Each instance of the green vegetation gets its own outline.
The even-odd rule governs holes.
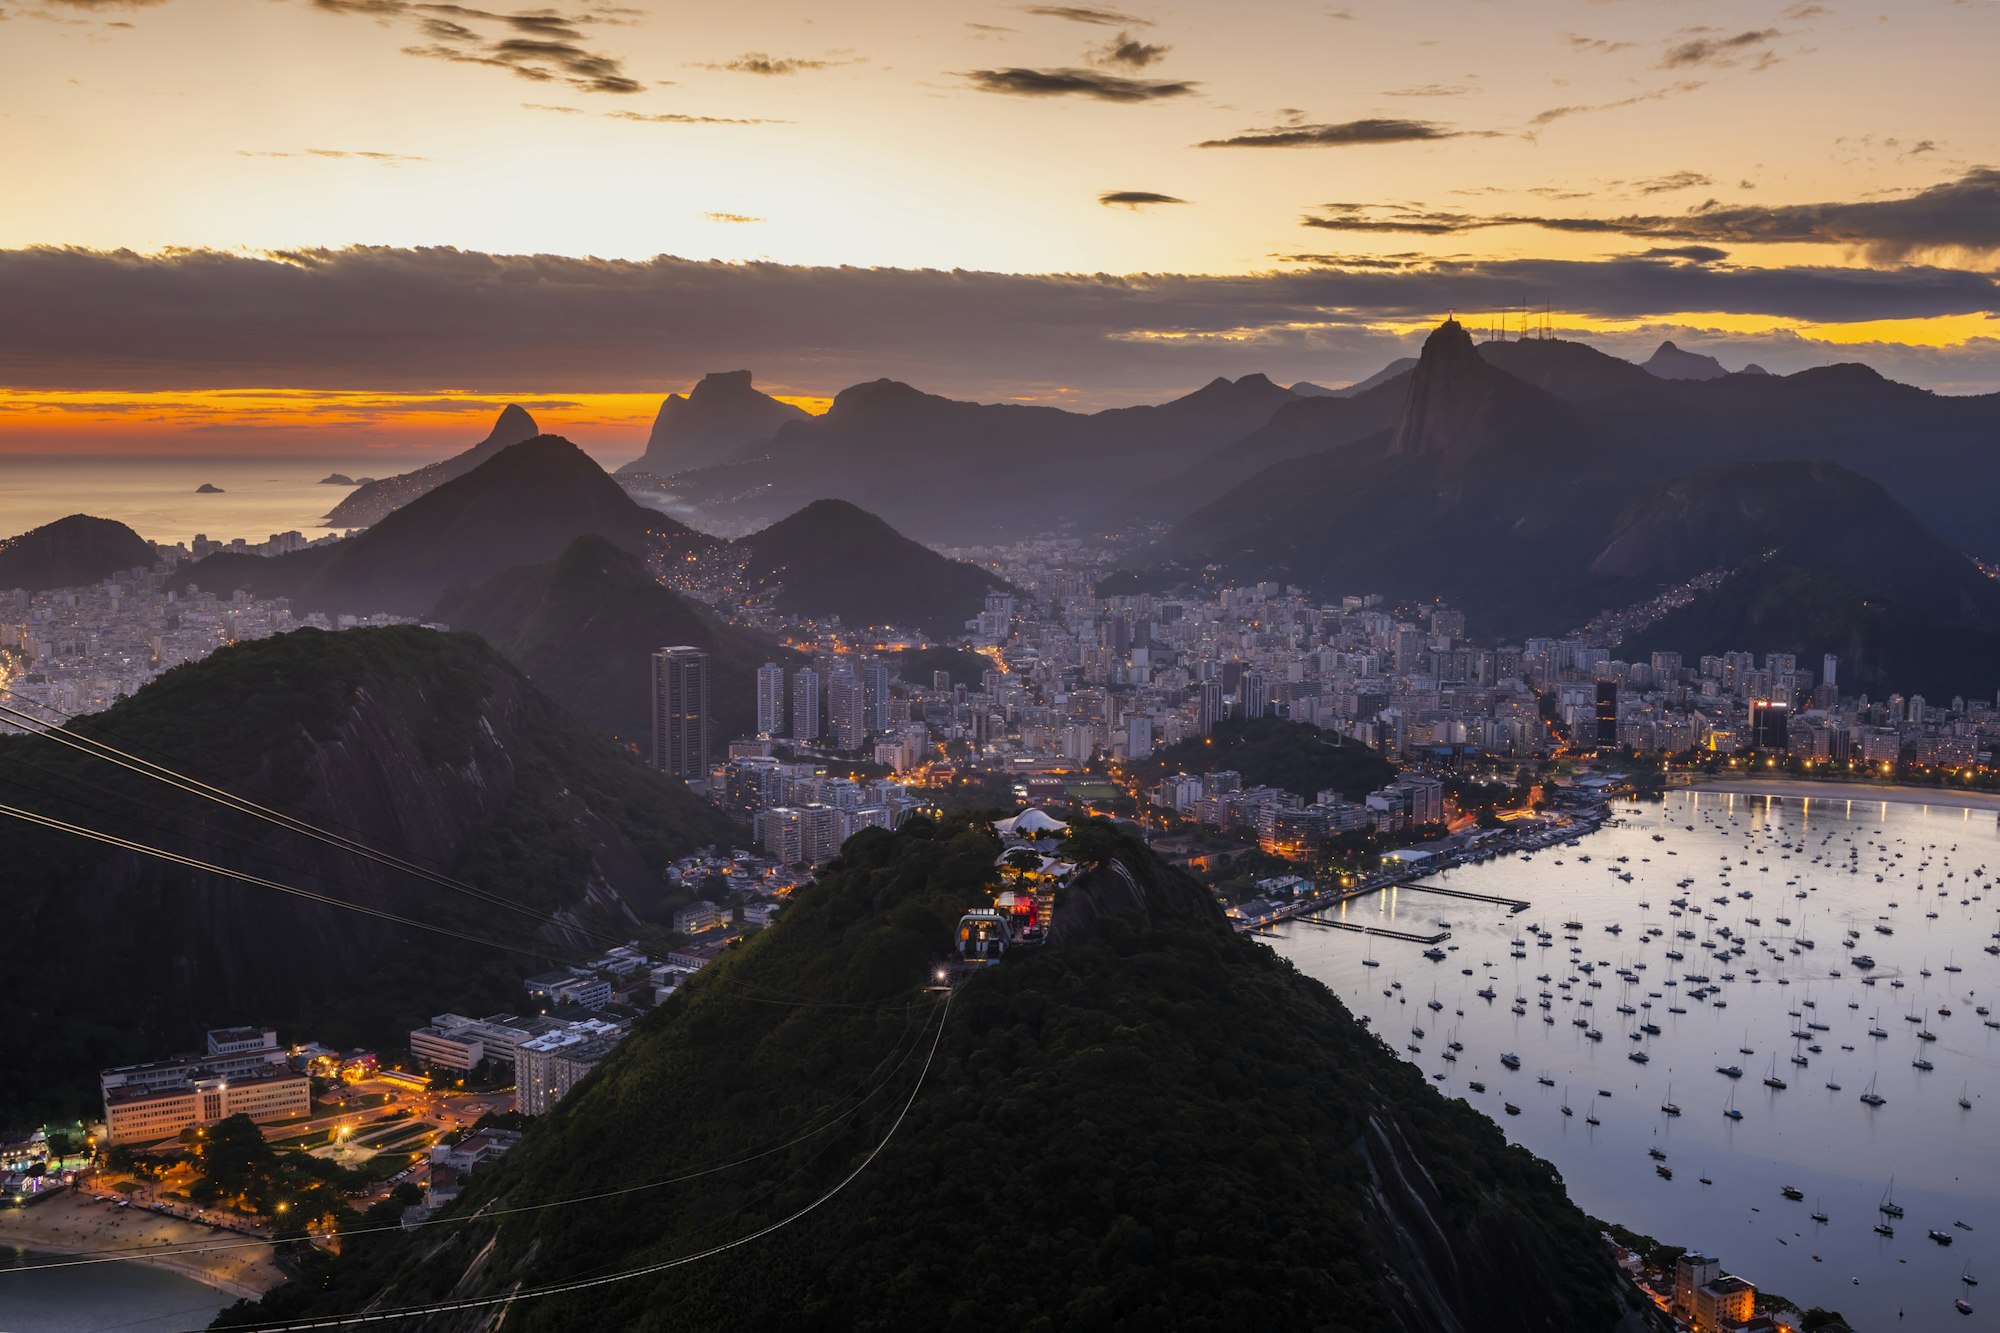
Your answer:
[[[77,1114],[95,1105],[98,1068],[188,1049],[217,1021],[273,1023],[288,1038],[398,1050],[413,1023],[445,1008],[500,1007],[519,995],[519,977],[548,965],[541,918],[564,908],[629,937],[630,922],[586,902],[612,889],[641,915],[663,916],[679,903],[665,894],[658,867],[696,846],[728,838],[733,826],[707,805],[562,713],[477,637],[403,628],[293,634],[235,646],[172,672],[76,729],[318,823],[376,842],[528,908],[525,913],[494,907],[235,814],[37,737],[0,737],[0,799],[148,844],[517,947],[524,953],[414,930],[9,821],[0,891],[25,937],[76,945],[18,950],[0,998],[0,1121]]]
[[[775,603],[781,611],[810,616],[838,616],[850,627],[888,625],[919,628],[945,639],[962,642],[964,622],[981,612],[986,592],[1008,588],[1003,579],[975,566],[949,560],[905,537],[880,518],[842,500],[818,500],[766,529],[742,539],[751,576],[783,585]]]
[[[25,589],[31,591],[91,584],[116,572],[150,566],[156,558],[151,544],[123,523],[79,514],[69,516],[17,536],[0,538],[0,589]]]
[[[1308,724],[1268,717],[1218,723],[1211,737],[1190,739],[1164,749],[1146,762],[1129,766],[1130,772],[1150,786],[1164,776],[1177,772],[1201,773],[1233,770],[1241,773],[1244,786],[1269,785],[1297,793],[1310,801],[1322,790],[1333,789],[1352,801],[1394,780],[1395,770],[1385,759],[1366,746]]]
[[[993,892],[997,841],[979,824],[914,820],[903,831],[859,834],[776,924],[701,973],[541,1122],[493,1174],[474,1181],[449,1218],[630,1187],[732,1162],[697,1179],[624,1193],[614,1204],[584,1203],[352,1245],[341,1259],[222,1321],[250,1323],[522,1288],[661,1262],[782,1221],[828,1192],[886,1141],[851,1185],[778,1235],[725,1257],[509,1310],[510,1327],[877,1329],[1241,1328],[1247,1324],[1360,1331],[1465,1326],[1491,1333],[1609,1328],[1616,1318],[1615,1281],[1593,1225],[1565,1199],[1555,1174],[1461,1102],[1447,1101],[1356,1023],[1332,995],[1256,942],[1227,931],[1207,893],[1101,821],[1079,826],[1065,848],[1102,867],[1071,886],[1053,944],[972,976],[949,1002],[922,989],[959,913]],[[935,1060],[900,1128],[896,1118],[942,1022]]]
[[[929,689],[934,672],[947,672],[954,686],[962,685],[973,690],[981,689],[985,671],[994,669],[995,662],[981,654],[967,649],[943,646],[907,650],[887,655],[891,668],[902,680]]]
[[[711,653],[711,703],[716,741],[756,733],[756,669],[773,659],[790,668],[804,664],[798,655],[757,634],[723,623],[712,612],[664,587],[649,574],[643,561],[599,536],[580,537],[552,563],[509,569],[473,589],[448,593],[436,607],[439,620],[484,636],[544,690],[592,726],[643,746],[649,741],[651,724],[651,654],[662,646],[689,644]]]

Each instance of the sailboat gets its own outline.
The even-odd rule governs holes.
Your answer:
[[[1963,1084],[1960,1098],[1957,1100],[1957,1104],[1964,1110],[1970,1110],[1972,1105],[1969,1099],[1969,1085]]]
[[[1373,935],[1370,931],[1367,951],[1363,961],[1363,967],[1376,968],[1380,966],[1380,961],[1373,958]]]
[[[1660,1108],[1662,1113],[1670,1117],[1679,1117],[1682,1113],[1681,1108],[1671,1100],[1671,1082],[1668,1083],[1667,1096]]]
[[[1812,1221],[1818,1224],[1826,1224],[1830,1220],[1824,1212],[1821,1200],[1815,1198],[1815,1209],[1810,1215]]]
[[[1902,1218],[1904,1214],[1904,1209],[1893,1201],[1892,1195],[1893,1185],[1893,1177],[1891,1177],[1881,1202],[1878,1206],[1878,1210],[1886,1216],[1894,1218]]]
[[[1882,1106],[1887,1104],[1889,1099],[1875,1090],[1875,1083],[1876,1075],[1870,1074],[1868,1078],[1868,1090],[1860,1095],[1863,1106]]]
[[[1764,1085],[1775,1090],[1785,1090],[1788,1084],[1776,1075],[1775,1066],[1775,1053],[1771,1059],[1769,1072],[1763,1081]]]
[[[1563,1099],[1560,1109],[1560,1113],[1565,1116],[1573,1116],[1573,1110],[1569,1103],[1567,1085],[1565,1085]]]

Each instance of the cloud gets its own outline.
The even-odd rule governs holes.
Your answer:
[[[1703,66],[1733,67],[1739,63],[1742,55],[1756,48],[1763,47],[1782,35],[1776,28],[1746,31],[1727,37],[1697,37],[1669,48],[1659,62],[1659,67],[1669,69]]]
[[[1153,25],[1150,20],[1117,11],[1089,7],[1036,5],[1024,7],[1025,12],[1036,16],[1057,18],[1077,23],[1098,26],[1148,27]]]
[[[1680,171],[1663,176],[1631,183],[1640,193],[1650,195],[1713,185],[1712,178],[1704,174],[1691,171]]]
[[[788,75],[827,68],[855,62],[773,56],[760,52],[749,52],[731,61],[703,63],[702,68],[771,77]]]
[[[1461,84],[1451,85],[1433,83],[1385,91],[1382,95],[1394,97],[1433,97],[1462,95],[1475,91],[1470,85]]]
[[[1248,131],[1229,138],[1205,141],[1198,145],[1205,148],[1226,147],[1339,147],[1446,139],[1467,134],[1433,122],[1390,118],[1374,118],[1331,124],[1300,124]]]
[[[764,218],[732,212],[708,212],[703,214],[704,218],[709,221],[722,224],[752,224],[765,222]]]
[[[421,0],[310,0],[311,7],[329,15],[370,17],[384,24],[406,24],[428,41],[401,47],[403,54],[414,57],[504,70],[534,83],[562,82],[583,93],[631,94],[642,91],[645,85],[628,75],[620,58],[584,47],[587,26],[623,24],[634,11],[599,7],[568,15],[549,10],[502,14],[451,3],[426,3]],[[477,25],[496,25],[499,32],[490,35]]]
[[[1254,369],[1309,379],[1348,365],[1358,378],[1388,359],[1381,323],[1427,323],[1449,307],[1475,311],[1517,305],[1523,292],[1560,293],[1565,309],[1602,319],[1674,321],[1683,310],[1733,312],[1818,322],[1925,317],[2000,310],[2000,293],[1991,274],[1940,268],[1753,268],[1631,259],[1592,262],[1467,260],[1236,275],[1040,275],[698,262],[664,256],[643,262],[439,249],[368,247],[265,255],[188,250],[155,255],[49,248],[0,251],[0,348],[0,384],[23,390],[146,390],[257,386],[389,391],[622,392],[692,381],[716,365],[755,365],[764,381],[817,391],[888,374],[950,393],[1005,398],[1045,385],[1084,385],[1127,400]]]
[[[43,0],[61,8],[97,12],[145,8],[167,3],[167,0]]]
[[[678,113],[645,113],[629,110],[617,110],[601,113],[607,118],[637,123],[687,125],[751,125],[792,123],[787,121],[762,118],[730,118]]]
[[[1030,97],[1081,96],[1104,101],[1131,103],[1164,100],[1191,94],[1198,85],[1190,82],[1135,79],[1082,69],[1043,69],[1008,68],[970,71],[964,76],[980,91]]]
[[[1652,259],[1680,259],[1700,263],[1714,263],[1727,259],[1729,252],[1715,247],[1696,245],[1687,245],[1672,247],[1654,247],[1643,252],[1637,257]]]
[[[1094,65],[1137,69],[1146,67],[1163,58],[1172,48],[1166,45],[1149,44],[1139,40],[1129,33],[1121,32],[1114,38],[1089,53],[1086,58]]]
[[[1587,217],[1522,214],[1477,215],[1351,204],[1322,206],[1325,216],[1304,218],[1305,225],[1337,231],[1436,234],[1460,233],[1500,226],[1530,226],[1549,230],[1712,244],[1824,244],[1853,248],[1877,263],[1940,255],[1989,256],[2000,252],[2000,169],[1977,168],[1958,178],[1903,197],[1769,206],[1705,204],[1682,214]]]
[[[1636,44],[1630,41],[1596,38],[1570,33],[1564,35],[1573,50],[1595,54],[1610,54],[1631,48]]]
[[[1558,120],[1578,115],[1620,109],[1695,91],[1705,86],[1705,81],[1689,80],[1636,94],[1610,102],[1593,104],[1575,104],[1547,109],[1531,117],[1529,123],[1532,130],[1541,128]]]
[[[309,149],[289,151],[266,151],[238,150],[238,156],[254,158],[293,158],[358,159],[393,166],[430,160],[422,156],[376,151],[350,150]]]
[[[1101,205],[1137,208],[1142,206],[1184,204],[1186,200],[1165,194],[1146,191],[1110,191],[1100,194],[1098,201]]]

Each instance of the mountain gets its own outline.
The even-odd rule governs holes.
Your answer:
[[[1568,425],[1557,399],[1491,364],[1457,320],[1447,320],[1429,335],[1410,379],[1404,403],[1391,435],[1389,454],[1396,457],[1436,459],[1445,468],[1461,465],[1473,456],[1534,435],[1547,440]]]
[[[1444,596],[1465,609],[1475,634],[1507,638],[1567,632],[1604,610],[1631,606],[1706,571],[1735,571],[1727,584],[1648,632],[1645,643],[1693,652],[1816,645],[1866,663],[1856,681],[1943,693],[1985,694],[2000,682],[2000,657],[1987,652],[2000,590],[1878,479],[1826,459],[1759,459],[1775,437],[1809,447],[1855,441],[1903,413],[1982,419],[1983,399],[1947,403],[1850,366],[1781,377],[1736,375],[1708,382],[1639,382],[1590,350],[1558,342],[1472,345],[1449,324],[1432,334],[1390,429],[1271,464],[1180,521],[1146,560],[1176,579],[1209,564],[1234,579],[1282,578],[1325,596],[1366,591],[1413,598]],[[1845,401],[1844,421],[1808,444],[1798,418],[1830,422]],[[1718,436],[1739,442],[1748,460],[1710,464]],[[1562,393],[1544,392],[1493,364],[1506,360]],[[1288,407],[1280,416],[1330,413],[1333,399]],[[1160,586],[1142,570],[1131,586]]]
[[[95,1070],[188,1048],[205,1026],[274,1023],[290,1038],[400,1048],[412,1023],[445,1008],[477,1013],[519,1002],[519,978],[589,945],[579,925],[627,939],[677,905],[659,876],[667,859],[732,835],[715,809],[569,717],[477,637],[395,627],[331,633],[307,630],[233,646],[174,670],[71,729],[463,879],[520,910],[473,899],[248,818],[35,736],[0,736],[0,782],[6,801],[165,849],[519,948],[519,953],[418,930],[8,821],[0,887],[16,928],[37,939],[89,930],[88,964],[70,949],[18,950],[0,1002],[0,1051],[10,1075],[0,1082],[0,1123],[33,1123],[33,1113],[72,1114],[95,1101]]]
[[[1488,341],[1478,345],[1479,356],[1488,364],[1563,401],[1574,404],[1595,402],[1621,395],[1646,395],[1655,387],[1656,379],[1641,367],[1580,342],[1556,338]]]
[[[1087,867],[1064,890],[1048,943],[965,977],[949,997],[923,990],[964,909],[991,901],[999,842],[982,826],[917,819],[900,832],[862,831],[769,928],[712,964],[644,1022],[443,1215],[451,1225],[353,1238],[260,1303],[226,1312],[217,1328],[500,1296],[510,1331],[649,1327],[663,1310],[684,1329],[1324,1329],[1368,1333],[1610,1333],[1624,1313],[1619,1278],[1596,1225],[1567,1200],[1558,1176],[1461,1100],[1446,1097],[1358,1023],[1332,993],[1227,924],[1205,888],[1101,822],[1082,827],[1065,847]],[[769,1230],[770,1239],[691,1263],[688,1256]],[[474,1328],[477,1310],[436,1315],[426,1328]],[[630,1276],[538,1296],[572,1278]]]
[[[1260,374],[1218,379],[1171,402],[1080,414],[1038,405],[971,403],[930,394],[887,378],[841,390],[824,416],[786,424],[753,456],[676,476],[675,493],[719,521],[763,521],[819,498],[846,499],[921,538],[943,541],[984,534],[1045,530],[1063,520],[1096,514],[1132,488],[1136,477],[1171,475],[1256,428],[1298,397]]]
[[[660,647],[689,644],[711,653],[711,708],[715,742],[756,734],[756,670],[769,660],[795,666],[797,655],[758,634],[731,625],[655,581],[640,558],[596,535],[577,538],[554,562],[505,570],[475,588],[448,593],[436,608],[437,619],[486,638],[545,692],[587,722],[626,741],[642,742],[651,736],[651,653]]]
[[[716,543],[636,503],[582,451],[560,436],[542,436],[501,450],[473,469],[401,507],[370,528],[340,542],[272,558],[221,554],[196,564],[189,574],[194,582],[214,589],[246,587],[262,596],[289,595],[300,609],[424,616],[453,585],[471,586],[522,564],[552,561],[580,536],[597,535],[630,552],[643,553],[657,540],[699,551]]]
[[[817,500],[783,520],[732,544],[744,559],[746,577],[777,589],[774,605],[785,613],[839,617],[848,626],[894,625],[919,628],[942,640],[962,639],[964,622],[980,613],[986,593],[1007,588],[1005,581],[979,567],[947,559],[902,535],[886,521],[844,500]]]
[[[506,448],[535,437],[542,433],[531,415],[518,405],[509,404],[500,414],[489,436],[465,452],[404,474],[362,482],[323,519],[323,526],[334,528],[366,527],[380,521],[388,513],[426,494],[446,482],[463,475]]]
[[[1672,340],[1666,340],[1641,367],[1658,378],[1676,380],[1706,380],[1720,378],[1728,373],[1715,358],[1703,354],[1691,353],[1679,348]]]
[[[2000,686],[2000,584],[1939,539],[1877,484],[1831,464],[1761,464],[1703,470],[1669,483],[1627,513],[1591,563],[1592,571],[1620,574],[1672,568],[1682,553],[1738,571],[1720,588],[1646,629],[1631,650],[1678,649],[1691,657],[1755,644],[1759,651],[1793,652],[1808,661],[1830,652],[1842,657],[1844,686],[1880,693],[1892,688],[1946,697]]]
[[[663,477],[723,462],[766,443],[787,423],[811,419],[805,410],[770,397],[754,389],[750,370],[711,373],[700,380],[687,396],[669,395],[660,406],[643,456],[619,469],[619,476],[643,472]]]
[[[1352,398],[1357,397],[1381,385],[1396,379],[1414,369],[1417,363],[1417,357],[1400,357],[1392,360],[1380,370],[1361,380],[1339,389],[1322,391],[1329,396]]]
[[[11,538],[0,539],[0,589],[23,589],[31,592],[92,584],[114,573],[152,566],[158,558],[152,545],[124,524],[77,513]]]

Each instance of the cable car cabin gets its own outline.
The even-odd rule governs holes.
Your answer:
[[[1007,919],[999,912],[989,909],[975,909],[964,914],[958,926],[955,949],[962,963],[973,966],[996,963],[1002,960],[1013,939]]]

